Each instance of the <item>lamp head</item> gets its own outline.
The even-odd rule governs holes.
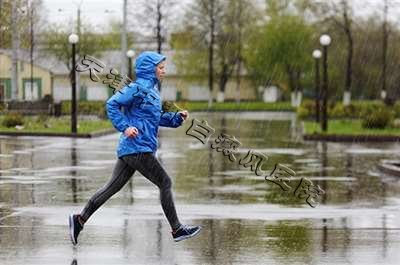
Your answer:
[[[68,38],[68,40],[70,44],[74,44],[78,43],[79,39],[78,35],[74,34],[70,34]]]
[[[322,55],[321,51],[317,49],[315,50],[314,50],[312,54],[313,58],[318,59],[320,59]]]
[[[331,43],[331,37],[329,35],[325,34],[323,34],[322,36],[321,34],[320,40],[320,44],[323,46],[329,46]]]
[[[126,53],[127,57],[130,58],[134,57],[135,53],[133,50],[128,50]]]

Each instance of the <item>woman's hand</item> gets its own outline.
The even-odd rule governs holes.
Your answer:
[[[135,127],[129,127],[124,131],[124,135],[128,137],[136,137],[138,134],[138,129]]]
[[[186,110],[183,111],[177,112],[181,114],[181,116],[185,122],[189,117],[189,112]]]

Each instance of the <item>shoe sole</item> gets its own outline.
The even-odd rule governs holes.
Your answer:
[[[73,245],[76,245],[77,243],[74,239],[74,223],[73,216],[72,213],[69,217],[69,222],[70,234],[70,238]]]
[[[200,226],[199,229],[197,231],[192,234],[183,236],[176,238],[174,238],[174,241],[177,242],[190,238],[195,236],[200,232],[202,228]]]

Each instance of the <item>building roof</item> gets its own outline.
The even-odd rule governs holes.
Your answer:
[[[34,66],[42,68],[56,74],[60,74],[69,73],[68,69],[63,63],[53,56],[49,56],[49,55],[42,52],[35,51],[33,55],[34,62]],[[30,62],[30,52],[26,50],[20,49],[19,49],[17,53],[17,57],[19,61],[23,61],[29,64]],[[3,54],[11,58],[12,58],[12,50],[10,49],[0,49],[0,54]]]
[[[33,55],[34,61],[34,65],[37,67],[43,68],[56,75],[69,75],[69,71],[66,65],[61,61],[56,58],[56,57],[40,51],[35,51]],[[103,52],[101,56],[95,57],[106,65],[105,69],[115,68],[119,70],[121,69],[121,52],[118,50],[108,50]],[[167,75],[173,75],[177,74],[176,66],[173,62],[172,57],[174,56],[175,52],[171,50],[166,50],[162,53],[167,57],[166,65]],[[30,52],[26,50],[20,49],[18,52],[18,60],[23,61],[29,64],[30,62]],[[0,54],[3,54],[11,58],[12,56],[12,49],[0,49]],[[135,57],[133,59],[133,64],[137,55],[139,55],[142,51],[146,50],[145,47],[138,47]],[[88,72],[84,72],[83,74],[88,74]]]
[[[34,51],[34,65],[42,68],[47,70],[53,74],[58,75],[69,75],[70,72],[65,64],[54,56],[49,54],[42,51]],[[111,68],[116,68],[119,72],[122,64],[121,61],[121,51],[117,50],[106,50],[99,57],[95,57],[106,65],[103,74],[107,74]],[[162,53],[167,57],[166,66],[167,76],[176,75],[178,74],[176,66],[174,63],[173,59],[176,53],[176,52],[166,45]],[[134,49],[136,53],[133,59],[133,65],[137,56],[142,52],[146,50],[156,50],[156,47],[154,43],[144,43],[136,43]],[[18,52],[18,59],[25,62],[29,64],[30,62],[30,52],[26,50],[20,49]],[[12,49],[0,49],[0,54],[4,54],[7,56],[12,57]],[[246,75],[246,71],[245,67],[242,67],[242,75]],[[80,74],[89,74],[89,71]]]

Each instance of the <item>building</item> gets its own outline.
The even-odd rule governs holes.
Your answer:
[[[55,102],[71,99],[71,93],[70,72],[65,64],[59,61],[53,57],[36,51],[34,55],[33,78],[33,87],[30,81],[30,59],[28,51],[20,50],[18,54],[18,100],[25,101],[33,101],[41,99],[46,95],[51,95]],[[162,98],[165,100],[188,100],[195,101],[208,100],[210,92],[208,86],[207,77],[187,78],[178,73],[173,62],[174,50],[166,50],[162,53],[167,56],[167,74],[162,86]],[[116,50],[104,52],[101,57],[96,58],[105,65],[98,82],[92,81],[88,70],[77,74],[77,95],[79,100],[107,100],[112,94],[112,89],[101,82],[107,79],[107,76],[112,68],[120,69],[121,63],[121,56],[120,51]],[[0,101],[7,101],[11,99],[11,79],[12,51],[8,50],[0,49]],[[255,100],[257,97],[257,91],[253,87],[251,80],[243,76],[240,87],[240,94],[241,100]],[[225,100],[235,100],[237,93],[235,80],[233,79],[226,85]],[[218,90],[218,80],[215,80],[213,98],[217,98]],[[135,50],[140,51],[149,48],[147,44],[140,47],[135,47]]]
[[[18,72],[18,88],[19,86],[18,97],[19,100],[37,100],[48,94],[52,94],[52,75],[47,66],[42,63],[43,59],[42,58],[38,59],[33,68],[34,75],[33,81],[33,85],[31,85],[31,81],[29,57],[29,53],[25,51],[20,50],[18,56],[18,62],[17,66]],[[12,51],[8,50],[0,49],[0,102],[6,101],[11,99],[12,61]]]

